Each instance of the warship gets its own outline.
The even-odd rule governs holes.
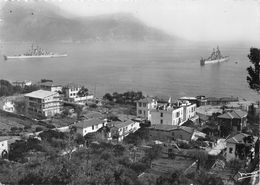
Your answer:
[[[211,56],[206,59],[202,58],[201,57],[200,64],[202,65],[216,63],[224,62],[229,60],[229,56],[222,56],[221,52],[220,51],[218,45],[215,51],[215,48],[213,48],[213,53],[212,51]]]
[[[16,55],[10,56],[4,55],[4,60],[13,59],[22,59],[39,58],[48,58],[61,57],[65,57],[69,55],[65,54],[60,54],[49,52],[46,51],[39,47],[40,46],[34,47],[32,44],[31,50],[30,50],[27,52],[21,55]]]

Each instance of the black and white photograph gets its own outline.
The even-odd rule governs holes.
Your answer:
[[[259,162],[260,108],[260,0],[0,0],[0,185],[236,185],[259,185],[260,166]]]

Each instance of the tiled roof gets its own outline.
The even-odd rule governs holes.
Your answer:
[[[126,120],[128,121],[120,122],[121,121],[114,122],[112,123],[114,127],[121,128],[125,127],[135,122],[131,120]]]
[[[244,143],[243,139],[248,136],[250,135],[244,133],[240,133],[233,136],[234,137],[229,137],[226,141],[226,142],[231,143]],[[254,141],[255,143],[258,138],[254,136]]]
[[[104,123],[104,120],[100,119],[92,118],[94,119],[87,119],[79,122],[74,125],[75,126],[81,128],[85,128],[93,126],[91,125],[96,125]]]
[[[42,99],[47,97],[52,96],[59,93],[55,92],[54,92],[43,90],[38,90],[33,92],[32,92],[25,95],[27,97],[39,98]]]
[[[247,113],[241,110],[234,110],[231,112],[227,112],[219,116],[218,117],[218,118],[229,119],[235,119],[233,118],[239,119],[243,118],[247,116]]]
[[[157,124],[159,125],[152,125],[148,128],[154,130],[170,131],[177,130],[182,130],[187,132],[191,134],[193,133],[195,129],[194,129],[190,127],[183,126],[169,125]]]
[[[194,129],[190,127],[182,126],[181,126],[177,129],[180,129],[192,134],[194,131]]]
[[[152,97],[145,97],[145,98],[138,100],[138,102],[147,103],[148,103],[152,102],[154,98]]]
[[[152,125],[148,128],[151,129],[158,130],[169,131],[174,130],[178,128],[178,126],[174,125],[168,125],[158,124],[154,124],[156,125]]]

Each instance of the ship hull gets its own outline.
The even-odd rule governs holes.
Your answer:
[[[201,60],[201,65],[209,64],[218,63],[225,62],[229,60],[229,57],[224,57],[224,58],[213,60]]]
[[[53,54],[55,55],[40,55],[36,56],[38,55],[32,56],[23,55],[17,56],[4,56],[5,60],[10,59],[26,59],[41,58],[52,58],[61,57],[65,57],[69,55],[65,54],[55,54],[57,55]]]

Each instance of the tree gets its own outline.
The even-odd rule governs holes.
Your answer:
[[[104,100],[113,101],[113,98],[111,94],[110,93],[106,93],[103,97]]]
[[[80,97],[83,97],[88,96],[88,89],[84,87],[83,87],[78,91],[77,95]]]
[[[247,68],[248,73],[247,80],[248,83],[250,88],[254,90],[259,93],[260,93],[260,76],[259,72],[260,72],[259,68],[260,56],[260,49],[255,48],[251,48],[250,51],[250,55],[249,53],[248,57],[253,65],[253,67],[251,66]]]

